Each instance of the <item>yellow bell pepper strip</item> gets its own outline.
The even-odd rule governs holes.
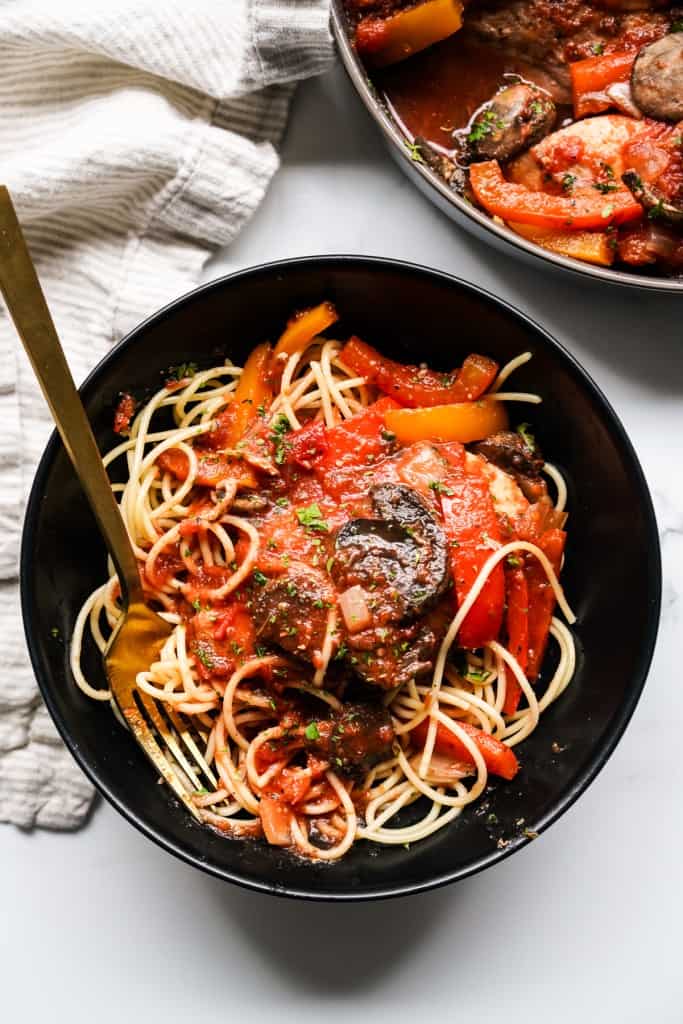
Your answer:
[[[313,308],[299,312],[289,321],[284,332],[278,341],[274,351],[274,360],[278,364],[283,356],[289,357],[295,353],[302,351],[320,334],[340,318],[333,304],[326,301]]]
[[[621,187],[607,195],[603,195],[592,188],[576,188],[570,196],[560,196],[530,190],[524,186],[507,181],[504,177],[498,161],[487,161],[470,166],[470,182],[476,198],[489,214],[500,217],[504,220],[562,230],[604,229],[612,224],[620,224],[642,217],[643,209],[627,188]]]
[[[550,251],[596,265],[609,266],[613,264],[616,255],[614,238],[602,232],[579,231],[575,232],[550,230],[516,222],[509,222],[508,227],[517,234]]]
[[[376,67],[381,67],[396,63],[450,36],[462,27],[463,4],[458,0],[427,0],[386,18],[366,17],[357,26],[355,41],[358,54],[365,62]]]
[[[423,408],[403,408],[386,410],[385,423],[387,430],[394,434],[399,441],[407,444],[419,441],[457,441],[463,444],[483,439],[496,432],[507,429],[509,422],[504,403],[492,398],[484,398],[475,402],[466,402]]]

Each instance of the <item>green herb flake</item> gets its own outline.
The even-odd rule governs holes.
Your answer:
[[[451,496],[455,493],[452,489],[446,486],[441,482],[437,480],[434,480],[429,482],[429,488],[433,490],[435,493],[444,494]]]
[[[651,208],[648,212],[648,219],[655,220],[661,218],[664,214],[664,207],[663,200],[659,199],[655,206]]]
[[[204,667],[208,670],[214,669],[214,663],[210,655],[203,646],[197,646],[195,650],[195,654]]]
[[[593,188],[604,195],[617,191],[618,187],[617,183],[612,181],[608,181],[606,182],[597,182],[593,184]]]
[[[289,421],[285,415],[280,414],[271,426],[271,432],[270,439],[274,446],[275,451],[274,455],[274,459],[277,465],[283,465],[286,455],[290,447],[289,443],[285,440],[285,436],[291,429]]]
[[[517,428],[517,432],[523,440],[527,448],[533,453],[536,449],[536,444],[534,435],[531,432],[530,423],[522,423]]]
[[[576,180],[576,176],[570,173],[566,173],[563,177],[562,182],[562,187],[566,194],[570,194],[573,190]]]
[[[518,568],[522,566],[522,560],[518,556],[514,555],[509,555],[506,560],[507,564],[511,567]]]
[[[604,54],[604,43],[595,43],[592,47],[592,53],[597,56],[600,56]]]
[[[488,671],[469,667],[464,677],[469,681],[477,683],[485,683],[492,674]]]
[[[496,814],[494,813],[490,813],[487,817],[487,823],[490,825],[494,825],[498,823],[498,818]]]
[[[330,575],[335,561],[335,558],[332,556],[327,559],[326,564],[326,570]]]
[[[312,720],[306,727],[304,731],[306,739],[313,741],[318,740],[320,737],[319,731],[316,722]]]
[[[425,162],[421,152],[421,148],[419,144],[406,139],[404,143],[410,157],[414,162],[421,163]]]
[[[253,571],[252,576],[255,583],[262,587],[268,583],[268,577],[264,573],[257,569]]]
[[[195,611],[195,612],[199,613],[201,610],[201,603],[199,599],[196,599],[192,601],[192,606]]]
[[[194,362],[186,362],[169,368],[169,379],[180,381],[191,378],[198,372],[198,365]]]
[[[316,502],[306,507],[295,510],[298,521],[301,525],[309,529],[328,533],[329,529],[328,523],[322,517],[321,510]]]
[[[195,795],[206,795],[208,794],[208,790],[206,788],[203,788],[195,790]]]
[[[289,503],[288,499],[284,497],[276,499],[275,504],[280,507],[284,508],[288,507]]]
[[[54,639],[60,639],[61,633],[60,635],[60,631],[58,627],[52,627],[50,630],[50,636]]]

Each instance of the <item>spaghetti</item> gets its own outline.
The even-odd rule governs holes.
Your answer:
[[[147,598],[174,628],[155,662],[137,677],[138,688],[174,715],[190,718],[202,742],[193,751],[205,779],[183,760],[201,820],[233,837],[261,837],[315,860],[337,860],[360,838],[383,844],[411,844],[442,828],[480,797],[491,774],[511,779],[519,767],[513,749],[531,734],[544,710],[565,691],[575,671],[574,643],[567,625],[575,621],[558,579],[563,557],[566,487],[556,466],[543,465],[558,494],[554,507],[539,473],[542,462],[526,430],[517,435],[500,429],[507,401],[540,401],[538,396],[500,390],[511,373],[531,357],[524,353],[501,370],[485,357],[471,356],[450,376],[390,362],[355,338],[344,344],[321,335],[337,316],[325,303],[293,319],[276,347],[257,347],[243,369],[229,362],[202,371],[185,365],[138,410],[125,395],[116,423],[128,435],[104,457],[104,466],[125,465],[125,482],[112,484],[138,559]],[[110,564],[110,577],[87,598],[74,626],[70,654],[73,680],[89,698],[110,702],[111,694],[88,683],[81,665],[85,645],[93,643],[102,653],[121,613],[119,583]],[[549,636],[557,647],[556,667],[541,694],[534,688]],[[415,441],[416,412],[432,434]]]

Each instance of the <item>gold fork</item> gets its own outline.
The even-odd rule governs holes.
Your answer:
[[[218,783],[200,751],[208,736],[189,724],[177,713],[164,708],[136,687],[137,673],[147,670],[157,658],[161,646],[171,632],[171,626],[146,605],[136,558],[86,415],[76,389],[7,188],[0,186],[0,288],[58,429],[113,560],[121,586],[123,611],[105,650],[104,663],[113,698],[136,739],[159,772],[198,821],[203,819],[191,796],[208,781],[215,790]]]

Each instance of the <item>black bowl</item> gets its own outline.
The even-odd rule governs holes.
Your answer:
[[[386,105],[350,41],[343,0],[332,0],[332,26],[339,54],[353,86],[375,123],[379,128],[393,158],[422,193],[454,222],[470,231],[477,237],[509,255],[517,255],[536,267],[543,266],[569,272],[600,281],[659,292],[683,293],[683,280],[602,267],[554,253],[526,240],[467,201],[451,189],[438,173],[425,163],[415,161],[406,145],[406,136]]]
[[[105,797],[133,824],[167,850],[210,873],[257,890],[316,899],[358,900],[414,893],[461,878],[499,861],[529,840],[515,823],[540,833],[573,803],[607,761],[631,716],[646,678],[657,631],[661,586],[658,536],[649,493],[634,451],[618,419],[593,382],[563,348],[532,321],[485,292],[446,275],[399,262],[353,257],[319,257],[271,264],[222,278],[181,298],[140,325],[104,359],[83,385],[82,396],[102,450],[112,447],[112,406],[118,391],[159,386],[161,369],[192,359],[205,366],[227,353],[239,362],[258,341],[275,337],[292,311],[329,298],[343,315],[339,336],[354,331],[393,356],[449,369],[471,350],[482,351],[503,362],[528,348],[535,358],[517,374],[516,386],[542,393],[545,405],[520,414],[532,420],[544,450],[567,474],[571,520],[565,578],[567,593],[577,612],[578,667],[573,685],[545,714],[538,729],[519,750],[522,767],[514,783],[493,784],[482,803],[466,809],[457,821],[409,849],[357,844],[342,862],[331,865],[309,865],[262,843],[231,841],[196,825],[162,785],[132,739],[117,723],[108,706],[89,701],[71,682],[65,645],[52,634],[68,637],[83,599],[105,576],[105,552],[94,521],[59,439],[53,435],[39,466],[27,509],[21,567],[23,616],[33,666],[49,710],[71,752]]]

